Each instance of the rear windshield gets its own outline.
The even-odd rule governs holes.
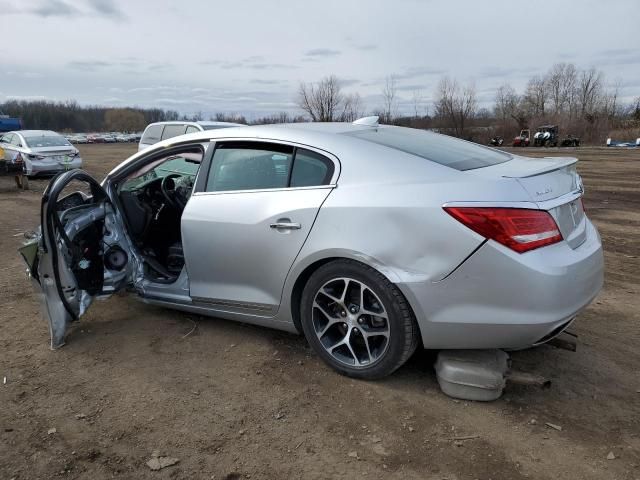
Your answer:
[[[423,130],[395,127],[387,127],[385,128],[371,129],[347,132],[345,134],[427,159],[436,163],[462,171],[480,168],[507,162],[512,158],[510,154],[452,137]]]
[[[152,144],[156,143],[160,141],[163,127],[163,125],[149,125],[146,129],[141,139],[140,143],[147,144]]]
[[[48,147],[69,146],[70,144],[65,138],[61,136],[56,136],[50,135],[48,136],[36,136],[24,137],[25,142],[27,146],[32,148],[43,147]]]
[[[201,125],[204,130],[213,130],[217,129],[226,128],[232,127],[233,126],[225,125]]]

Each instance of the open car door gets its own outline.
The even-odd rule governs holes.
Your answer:
[[[84,314],[95,297],[104,298],[125,287],[132,280],[135,269],[130,242],[125,235],[121,217],[116,211],[107,194],[98,182],[82,170],[71,170],[55,177],[44,192],[41,205],[41,229],[20,249],[37,292],[41,295],[42,312],[49,324],[52,350],[64,345],[68,325]],[[78,185],[81,191],[71,191]]]

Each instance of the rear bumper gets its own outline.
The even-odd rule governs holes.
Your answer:
[[[586,240],[577,249],[572,249],[564,242],[522,254],[516,253],[492,241],[487,242],[454,272],[439,282],[402,283],[398,285],[410,302],[418,320],[425,348],[525,348],[550,339],[555,329],[561,331],[581,311],[588,306],[602,288],[604,267],[601,241],[596,229],[588,219]]]
[[[65,164],[57,161],[43,160],[35,161],[25,160],[25,170],[28,175],[43,175],[52,174],[71,169],[81,168],[82,164],[82,159],[78,157]]]

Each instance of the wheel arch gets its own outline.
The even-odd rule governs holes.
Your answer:
[[[407,297],[404,290],[398,285],[400,278],[393,270],[370,256],[363,254],[346,250],[326,252],[324,255],[314,255],[314,258],[309,259],[305,262],[300,262],[293,277],[289,297],[289,313],[296,329],[300,333],[302,333],[301,319],[300,317],[301,301],[303,290],[312,274],[320,267],[330,262],[342,260],[350,260],[372,268],[384,276],[392,283],[396,284],[403,295],[406,299],[414,315],[418,314],[414,307],[414,302],[412,298]]]

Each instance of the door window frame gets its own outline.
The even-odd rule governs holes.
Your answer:
[[[290,191],[335,188],[341,171],[341,163],[337,156],[319,148],[295,142],[264,138],[231,137],[227,138],[219,138],[211,139],[209,146],[201,164],[191,196],[197,196],[265,192]],[[212,191],[206,191],[209,176],[214,169],[213,158],[217,148],[220,144],[235,143],[254,143],[262,145],[269,144],[274,145],[274,148],[291,147],[294,149],[291,168],[289,174],[289,184],[291,175],[295,166],[295,150],[298,148],[310,151],[322,156],[333,163],[333,172],[331,178],[327,184],[309,186],[264,188],[256,189]]]

